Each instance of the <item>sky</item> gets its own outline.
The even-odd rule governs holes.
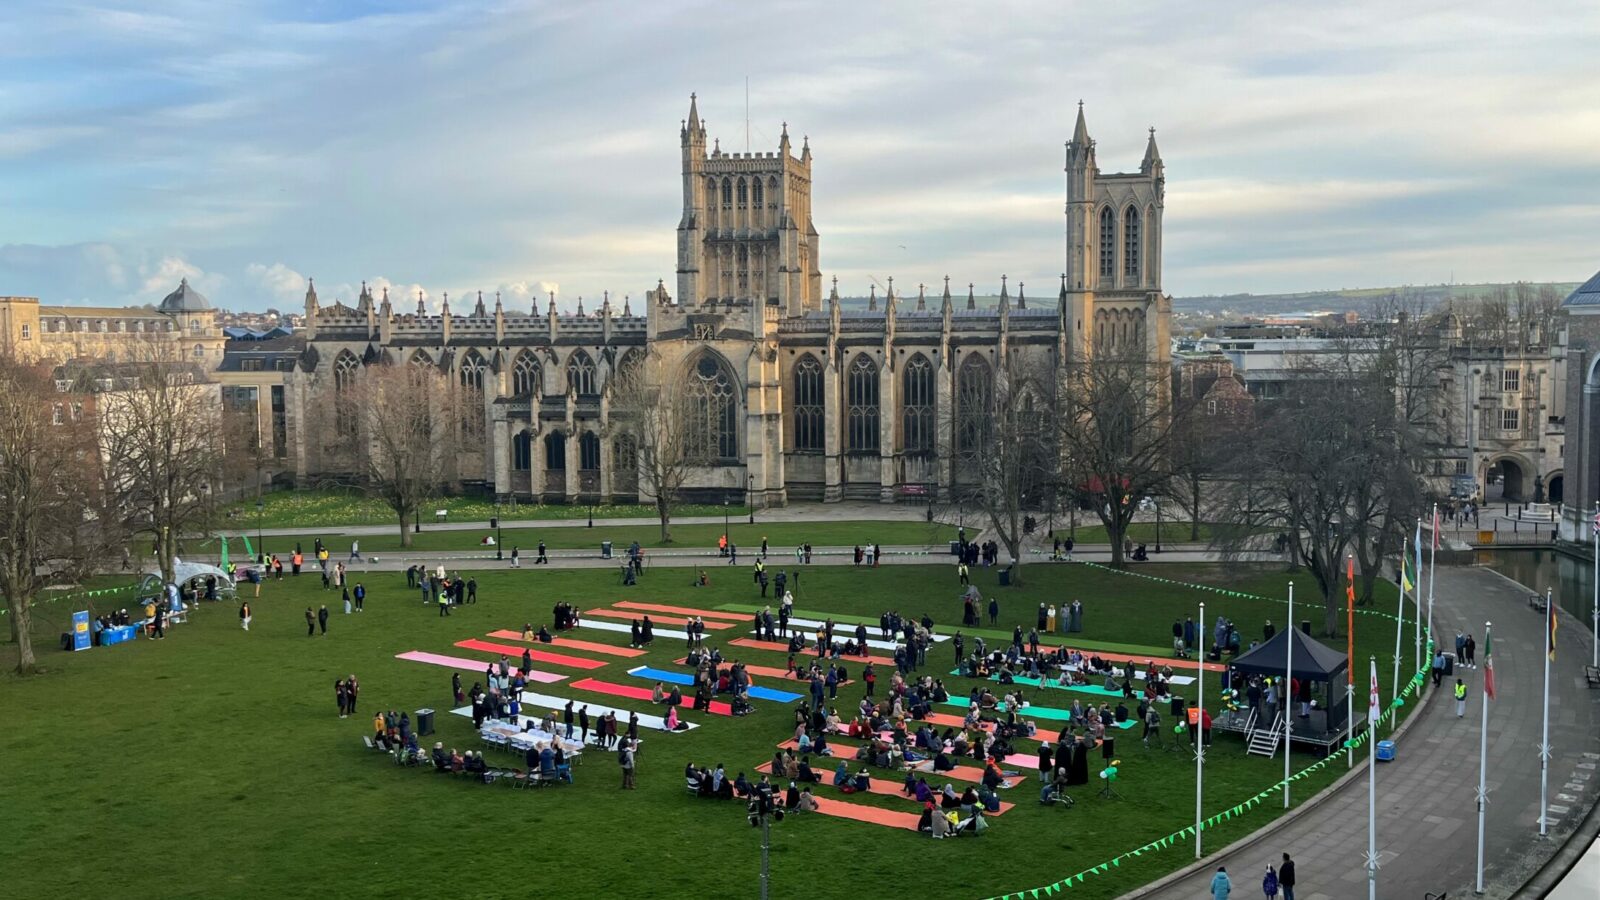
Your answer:
[[[1137,170],[1152,125],[1167,168],[1163,289],[1176,296],[1505,280],[1583,281],[1600,268],[1600,11],[1594,0],[1540,0],[1536,13],[1507,2],[1040,3],[584,2],[390,0],[6,0],[0,31],[0,294],[97,305],[156,302],[185,278],[225,309],[299,308],[310,276],[323,302],[352,301],[362,281],[432,305],[499,291],[514,310],[555,291],[561,308],[673,284],[682,200],[679,130],[691,94],[725,151],[746,149],[746,77],[750,149],[774,151],[785,121],[796,144],[810,136],[821,269],[851,296],[893,277],[901,294],[951,280],[992,294],[1003,276],[1051,296],[1063,266],[1063,151],[1081,98],[1102,172]]]

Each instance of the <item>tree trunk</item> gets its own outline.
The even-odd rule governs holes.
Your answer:
[[[656,504],[660,521],[661,535],[661,539],[662,543],[671,543],[670,524],[670,515],[671,513],[669,504],[658,494]]]
[[[413,538],[412,533],[408,531],[405,510],[396,510],[399,521],[400,542],[402,548],[409,548],[413,546]]]
[[[1119,569],[1123,567],[1125,559],[1124,557],[1123,538],[1124,531],[1118,522],[1106,522],[1107,533],[1111,543],[1111,567]]]
[[[1197,542],[1201,539],[1199,535],[1201,500],[1198,480],[1190,486],[1192,502],[1190,509],[1190,542]]]
[[[1023,557],[1020,539],[1004,541],[1007,549],[1013,560],[1010,569],[1010,586],[1015,588],[1023,586]]]
[[[1324,590],[1324,616],[1323,637],[1337,637],[1339,633],[1339,624],[1340,614],[1344,612],[1342,605],[1339,601],[1339,593],[1336,583],[1330,586],[1331,590]],[[1295,624],[1290,622],[1291,628]]]
[[[31,675],[37,673],[37,665],[31,641],[31,608],[28,601],[32,598],[8,596],[8,607],[11,620],[13,637],[16,642],[18,650],[18,660],[15,672],[19,675]]]

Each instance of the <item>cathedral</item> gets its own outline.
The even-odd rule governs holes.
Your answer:
[[[463,314],[452,311],[449,297],[434,314],[419,299],[414,313],[363,288],[355,306],[320,304],[313,286],[306,292],[303,352],[285,381],[292,420],[292,468],[303,485],[338,473],[329,448],[316,440],[308,411],[328,408],[365,365],[382,362],[437,366],[466,391],[472,421],[454,472],[462,487],[524,502],[603,503],[642,501],[638,446],[612,423],[612,374],[640,364],[652,382],[674,384],[692,401],[694,462],[681,492],[687,500],[777,506],[792,500],[824,501],[948,497],[961,479],[959,420],[981,416],[1004,366],[1021,363],[1046,369],[1106,349],[1168,362],[1170,299],[1160,290],[1164,174],[1153,131],[1137,172],[1101,173],[1080,102],[1073,138],[1067,144],[1063,275],[1055,298],[1032,302],[1002,276],[999,305],[978,307],[972,285],[901,292],[891,280],[880,298],[874,285],[867,309],[842,310],[835,280],[825,297],[820,243],[811,208],[813,156],[805,139],[797,156],[785,127],[775,152],[731,153],[710,145],[694,97],[680,129],[683,207],[677,230],[676,297],[663,280],[643,294],[642,311],[604,299],[595,312],[557,313],[553,296],[545,314],[512,312],[481,297]]]

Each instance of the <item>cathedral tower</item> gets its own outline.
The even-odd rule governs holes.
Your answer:
[[[689,115],[681,130],[683,185],[683,210],[678,229],[678,303],[693,307],[707,304],[777,306],[786,316],[820,308],[821,275],[818,260],[818,235],[811,221],[811,152],[805,143],[799,156],[793,156],[786,123],[776,152],[725,153],[716,141],[708,152],[706,130],[692,94]]]

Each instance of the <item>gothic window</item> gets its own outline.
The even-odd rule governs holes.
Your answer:
[[[531,467],[532,446],[531,433],[524,429],[517,432],[512,438],[512,466],[514,471],[529,471]]]
[[[513,369],[513,392],[515,397],[530,397],[538,392],[540,384],[540,366],[538,360],[531,352],[523,351],[516,359]]]
[[[960,368],[957,380],[957,452],[970,455],[976,453],[987,439],[990,431],[990,417],[993,398],[993,383],[989,366],[980,355],[972,354],[967,357]]]
[[[413,353],[408,362],[413,366],[424,367],[432,365],[432,360],[423,350],[418,350]]]
[[[1136,208],[1131,206],[1125,211],[1124,222],[1124,272],[1126,279],[1135,284],[1140,280],[1140,217]]]
[[[636,492],[638,483],[638,448],[636,438],[631,434],[622,434],[613,443],[613,491],[628,494]]]
[[[1110,207],[1104,207],[1100,216],[1100,239],[1099,243],[1100,259],[1100,278],[1111,279],[1115,277],[1116,237],[1116,228],[1115,215]]]
[[[740,179],[738,183],[738,205],[742,208],[747,206],[748,196],[748,188],[747,183],[744,179]]]
[[[710,354],[702,354],[689,370],[685,387],[688,419],[684,435],[688,458],[703,463],[737,460],[738,455],[737,416],[738,409],[734,381],[726,367]]]
[[[822,368],[814,356],[805,353],[794,368],[794,450],[799,451],[821,451],[825,447],[823,429],[824,412],[823,379]]]
[[[879,448],[879,391],[878,368],[874,360],[864,353],[856,356],[849,368],[847,376],[847,423],[848,449],[852,451],[877,452]]]
[[[752,201],[753,205],[758,207],[762,206],[764,202],[763,193],[763,185],[759,178],[752,182]]]
[[[906,365],[903,373],[902,398],[902,447],[907,452],[928,452],[934,450],[934,392],[933,369],[925,356],[917,353]]]
[[[459,377],[461,386],[467,390],[481,393],[483,391],[487,366],[483,358],[476,350],[471,350],[463,359],[459,369]]]
[[[566,436],[561,430],[554,430],[545,437],[545,467],[547,471],[564,471],[566,467],[565,451],[566,447]]]
[[[576,351],[569,357],[567,369],[567,376],[569,387],[573,389],[580,395],[592,395],[596,394],[595,383],[595,366],[589,355],[581,349]]]
[[[580,471],[598,471],[600,467],[600,441],[593,431],[585,431],[580,436],[579,441],[580,463]]]
[[[726,208],[731,207],[732,201],[732,184],[731,180],[725,178],[722,182],[722,205]]]
[[[348,349],[340,352],[334,363],[334,380],[336,392],[343,393],[353,386],[359,369],[359,361]]]

